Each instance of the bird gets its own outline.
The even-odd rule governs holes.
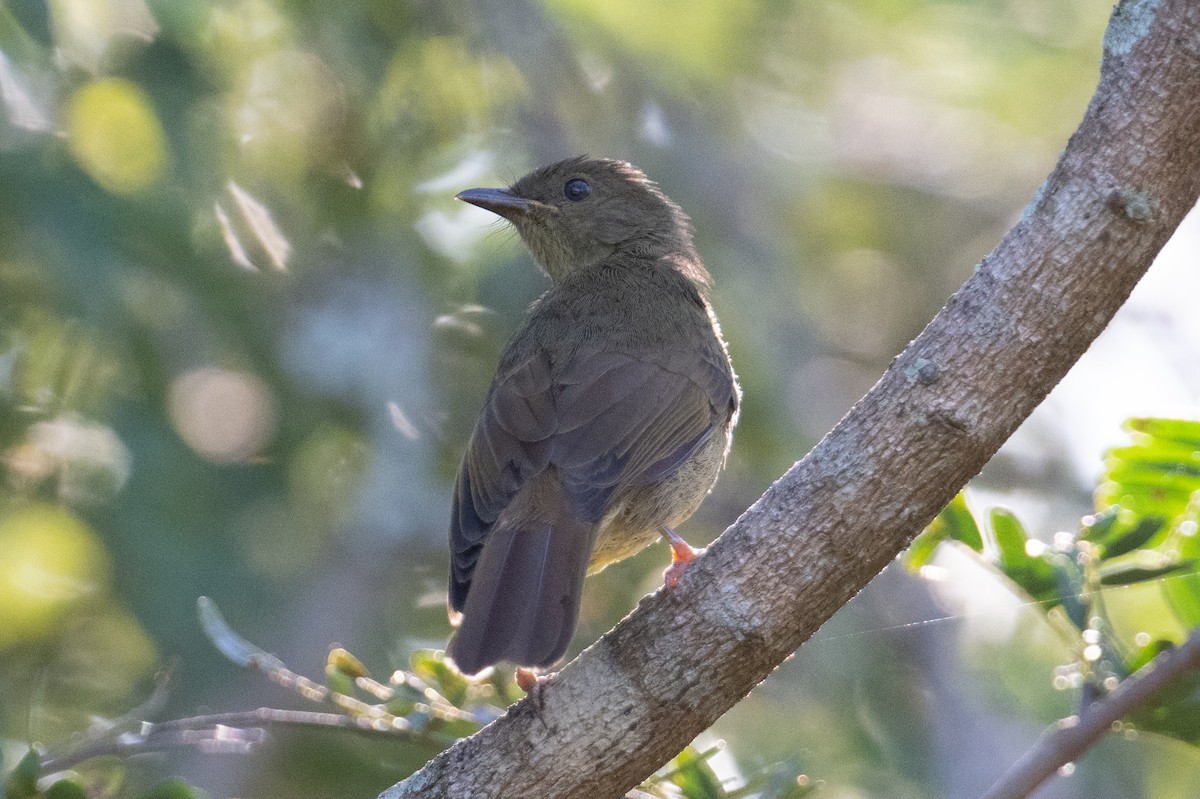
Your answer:
[[[552,286],[535,301],[503,352],[465,451],[454,487],[450,529],[451,569],[447,604],[458,626],[446,650],[458,669],[469,676],[504,660],[526,669],[547,668],[563,657],[576,627],[585,577],[636,553],[663,535],[673,550],[665,581],[672,586],[695,553],[674,531],[708,495],[726,461],[742,395],[716,315],[708,300],[711,279],[696,250],[691,221],[640,169],[624,161],[580,156],[539,168],[507,187],[462,190],[456,198],[495,213],[513,225]]]

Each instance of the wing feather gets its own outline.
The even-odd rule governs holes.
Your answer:
[[[468,445],[456,486],[451,529],[452,560],[451,607],[462,611],[484,540],[518,492],[550,467],[556,468],[571,513],[582,522],[594,523],[604,516],[615,493],[626,488],[667,478],[724,424],[737,407],[736,387],[724,352],[715,338],[707,348],[633,354],[621,351],[580,349],[566,365],[555,371],[543,350],[496,376]]]

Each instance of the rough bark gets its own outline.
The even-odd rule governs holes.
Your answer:
[[[845,419],[738,519],[685,574],[676,589],[647,596],[630,616],[497,722],[438,756],[417,774],[384,792],[381,797],[615,798],[639,783],[749,692],[901,551],[1026,418],[1102,331],[1188,210],[1200,191],[1200,6],[1192,0],[1128,0],[1117,7],[1106,33],[1100,83],[1078,130],[1022,218]]]

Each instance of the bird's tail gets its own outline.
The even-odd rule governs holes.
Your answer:
[[[502,518],[488,535],[472,577],[463,612],[462,621],[447,650],[461,672],[471,674],[502,660],[529,667],[547,667],[563,656],[576,626],[583,584],[597,525],[573,517],[559,488],[551,508],[541,507],[538,521],[510,522]]]

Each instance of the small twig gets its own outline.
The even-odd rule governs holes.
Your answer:
[[[214,602],[207,597],[199,597],[197,601],[198,612],[203,629],[215,646],[233,662],[244,667],[257,669],[279,685],[295,691],[305,698],[317,702],[327,702],[355,717],[364,717],[379,723],[390,725],[401,731],[410,731],[410,726],[407,720],[389,713],[380,706],[370,704],[354,697],[331,690],[326,686],[287,668],[282,660],[249,642],[236,633],[223,618]]]
[[[985,793],[982,799],[1020,799],[1027,796],[1049,777],[1067,764],[1077,759],[1124,717],[1149,700],[1172,680],[1187,671],[1200,667],[1200,627],[1194,629],[1181,646],[1163,652],[1151,662],[1126,679],[1104,699],[1092,703],[1079,714],[1062,720],[1055,725]]]
[[[260,671],[274,682],[312,701],[331,704],[341,712],[298,711],[270,708],[193,716],[160,722],[143,721],[163,705],[170,671],[159,676],[155,691],[145,704],[116,720],[96,727],[70,745],[46,751],[39,760],[42,774],[69,769],[87,760],[102,756],[124,757],[181,748],[195,748],[207,753],[247,753],[266,740],[266,728],[289,726],[345,730],[366,735],[417,739],[443,749],[457,739],[428,729],[426,722],[430,717],[446,721],[470,721],[482,726],[492,719],[459,709],[414,675],[400,673],[392,679],[427,702],[414,702],[412,716],[405,718],[389,712],[383,704],[375,705],[339,692],[288,669],[282,660],[241,637],[230,627],[212,601],[202,596],[198,601],[198,612],[204,631],[217,648],[235,664]],[[364,674],[354,678],[358,688],[386,702],[395,699],[395,688],[372,680]]]
[[[135,729],[143,729],[145,724],[144,719],[158,712],[166,703],[169,685],[174,673],[174,666],[169,666],[155,675],[155,686],[149,697],[139,705],[120,717],[95,723],[71,745],[62,747],[65,751],[61,754],[42,755],[40,761],[43,774],[66,767],[56,764],[64,759],[75,757],[76,753],[94,750],[101,754],[108,754],[113,742]],[[56,761],[47,768],[47,761]],[[97,756],[92,754],[81,759]]]
[[[113,734],[102,737],[92,735],[86,742],[60,754],[48,752],[41,759],[41,772],[48,773],[65,770],[92,758],[103,756],[128,756],[188,747],[195,747],[207,753],[246,753],[265,740],[265,727],[312,727],[345,730],[373,736],[392,737],[410,735],[408,730],[380,723],[375,719],[323,712],[284,710],[264,707],[255,710],[212,714],[175,719],[159,723],[142,722],[139,730],[122,732],[109,728]],[[449,745],[455,739],[426,732],[421,737],[439,746]]]
[[[176,667],[173,662],[154,675],[154,688],[148,697],[140,704],[121,716],[104,722],[93,724],[80,741],[80,745],[93,741],[111,739],[121,732],[140,728],[145,719],[153,716],[160,712],[167,702],[171,682],[175,675]]]
[[[197,601],[198,614],[205,633],[217,648],[235,664],[260,671],[273,681],[311,701],[329,703],[353,717],[366,719],[375,725],[388,725],[402,732],[417,732],[416,725],[408,719],[389,713],[385,708],[337,691],[289,669],[282,660],[241,637],[224,619],[215,603],[209,597],[199,597]],[[493,720],[492,716],[473,713],[457,708],[433,688],[412,674],[401,672],[392,681],[417,693],[427,701],[415,704],[414,713],[447,721],[470,721],[482,726]],[[395,689],[362,674],[353,679],[359,689],[385,702],[395,699]]]

